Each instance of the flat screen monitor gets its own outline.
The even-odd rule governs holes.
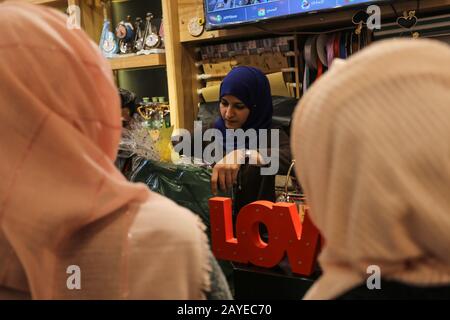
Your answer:
[[[306,13],[320,12],[344,7],[353,6],[375,4],[382,1],[384,0],[306,0],[205,0],[204,5],[206,21],[206,27],[208,30],[224,28],[244,24],[253,23],[263,20],[284,17]]]

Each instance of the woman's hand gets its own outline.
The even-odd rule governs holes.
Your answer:
[[[231,189],[233,185],[237,183],[237,178],[241,163],[244,163],[245,151],[243,150],[234,150],[228,154],[220,161],[214,166],[212,174],[211,183],[211,188],[213,195],[217,194],[219,187],[221,191],[226,192]]]
[[[232,186],[237,183],[237,178],[238,174],[241,164],[245,164],[245,150],[239,149],[240,150],[235,150],[226,155],[223,159],[216,164],[213,169],[211,181],[211,188],[213,195],[217,194],[218,189],[224,192],[231,190]],[[250,150],[250,156],[249,163],[251,164],[260,165],[264,162],[261,155],[255,150]]]

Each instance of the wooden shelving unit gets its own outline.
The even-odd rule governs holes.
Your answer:
[[[61,2],[65,0],[29,0],[27,1],[35,4],[49,4],[57,2]],[[65,2],[67,2],[66,0]]]
[[[159,53],[155,54],[143,55],[135,56],[117,57],[108,59],[111,65],[112,70],[118,70],[140,68],[165,67],[166,63],[165,53]]]
[[[27,0],[27,1],[35,4],[39,4],[53,6],[66,5],[71,4],[70,1],[66,0]]]
[[[52,7],[57,9],[62,12],[67,12],[68,7],[73,6],[79,6],[80,12],[81,27],[97,44],[99,40],[102,28],[103,20],[103,11],[101,3],[101,0],[22,0],[30,3]],[[0,0],[1,3],[4,0]]]
[[[191,129],[194,121],[199,100],[197,92],[198,84],[196,77],[198,70],[194,64],[196,60],[196,47],[203,43],[218,42],[226,40],[241,40],[264,35],[269,33],[254,26],[245,26],[233,29],[206,31],[199,37],[192,37],[188,31],[188,22],[194,17],[203,17],[203,6],[204,0],[157,0],[162,2],[163,19],[165,36],[166,54],[159,54],[148,56],[120,57],[110,60],[112,70],[141,68],[166,67],[172,122],[178,128],[186,128]],[[264,28],[274,31],[286,32],[292,30],[303,31],[331,26],[340,26],[352,20],[353,10],[341,10],[343,11],[312,15],[306,15],[297,19],[276,20],[266,23]],[[82,27],[98,44],[103,20],[101,0],[26,0],[31,2],[53,6],[58,6],[63,3],[79,5],[81,10],[81,19]],[[450,9],[450,0],[428,0],[422,1],[420,12],[423,14]],[[404,1],[396,1],[396,9],[400,12],[416,8],[416,1]],[[383,17],[393,18],[392,8],[388,5],[381,5]]]

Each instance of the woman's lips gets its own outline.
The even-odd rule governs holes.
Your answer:
[[[233,128],[237,126],[237,122],[235,121],[225,121],[225,123],[226,127],[231,128]]]

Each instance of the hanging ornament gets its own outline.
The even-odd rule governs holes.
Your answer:
[[[188,27],[189,34],[194,37],[198,37],[203,33],[204,29],[204,18],[194,17],[189,20]]]
[[[161,44],[161,38],[158,34],[154,32],[152,26],[151,21],[153,18],[153,14],[149,12],[146,16],[146,29],[144,37],[144,45],[145,49],[149,49],[156,48]]]
[[[416,15],[416,11],[412,11],[406,12],[405,10],[402,17],[398,17],[397,19],[397,23],[402,27],[408,29],[410,29],[416,26],[418,21],[418,19]]]

